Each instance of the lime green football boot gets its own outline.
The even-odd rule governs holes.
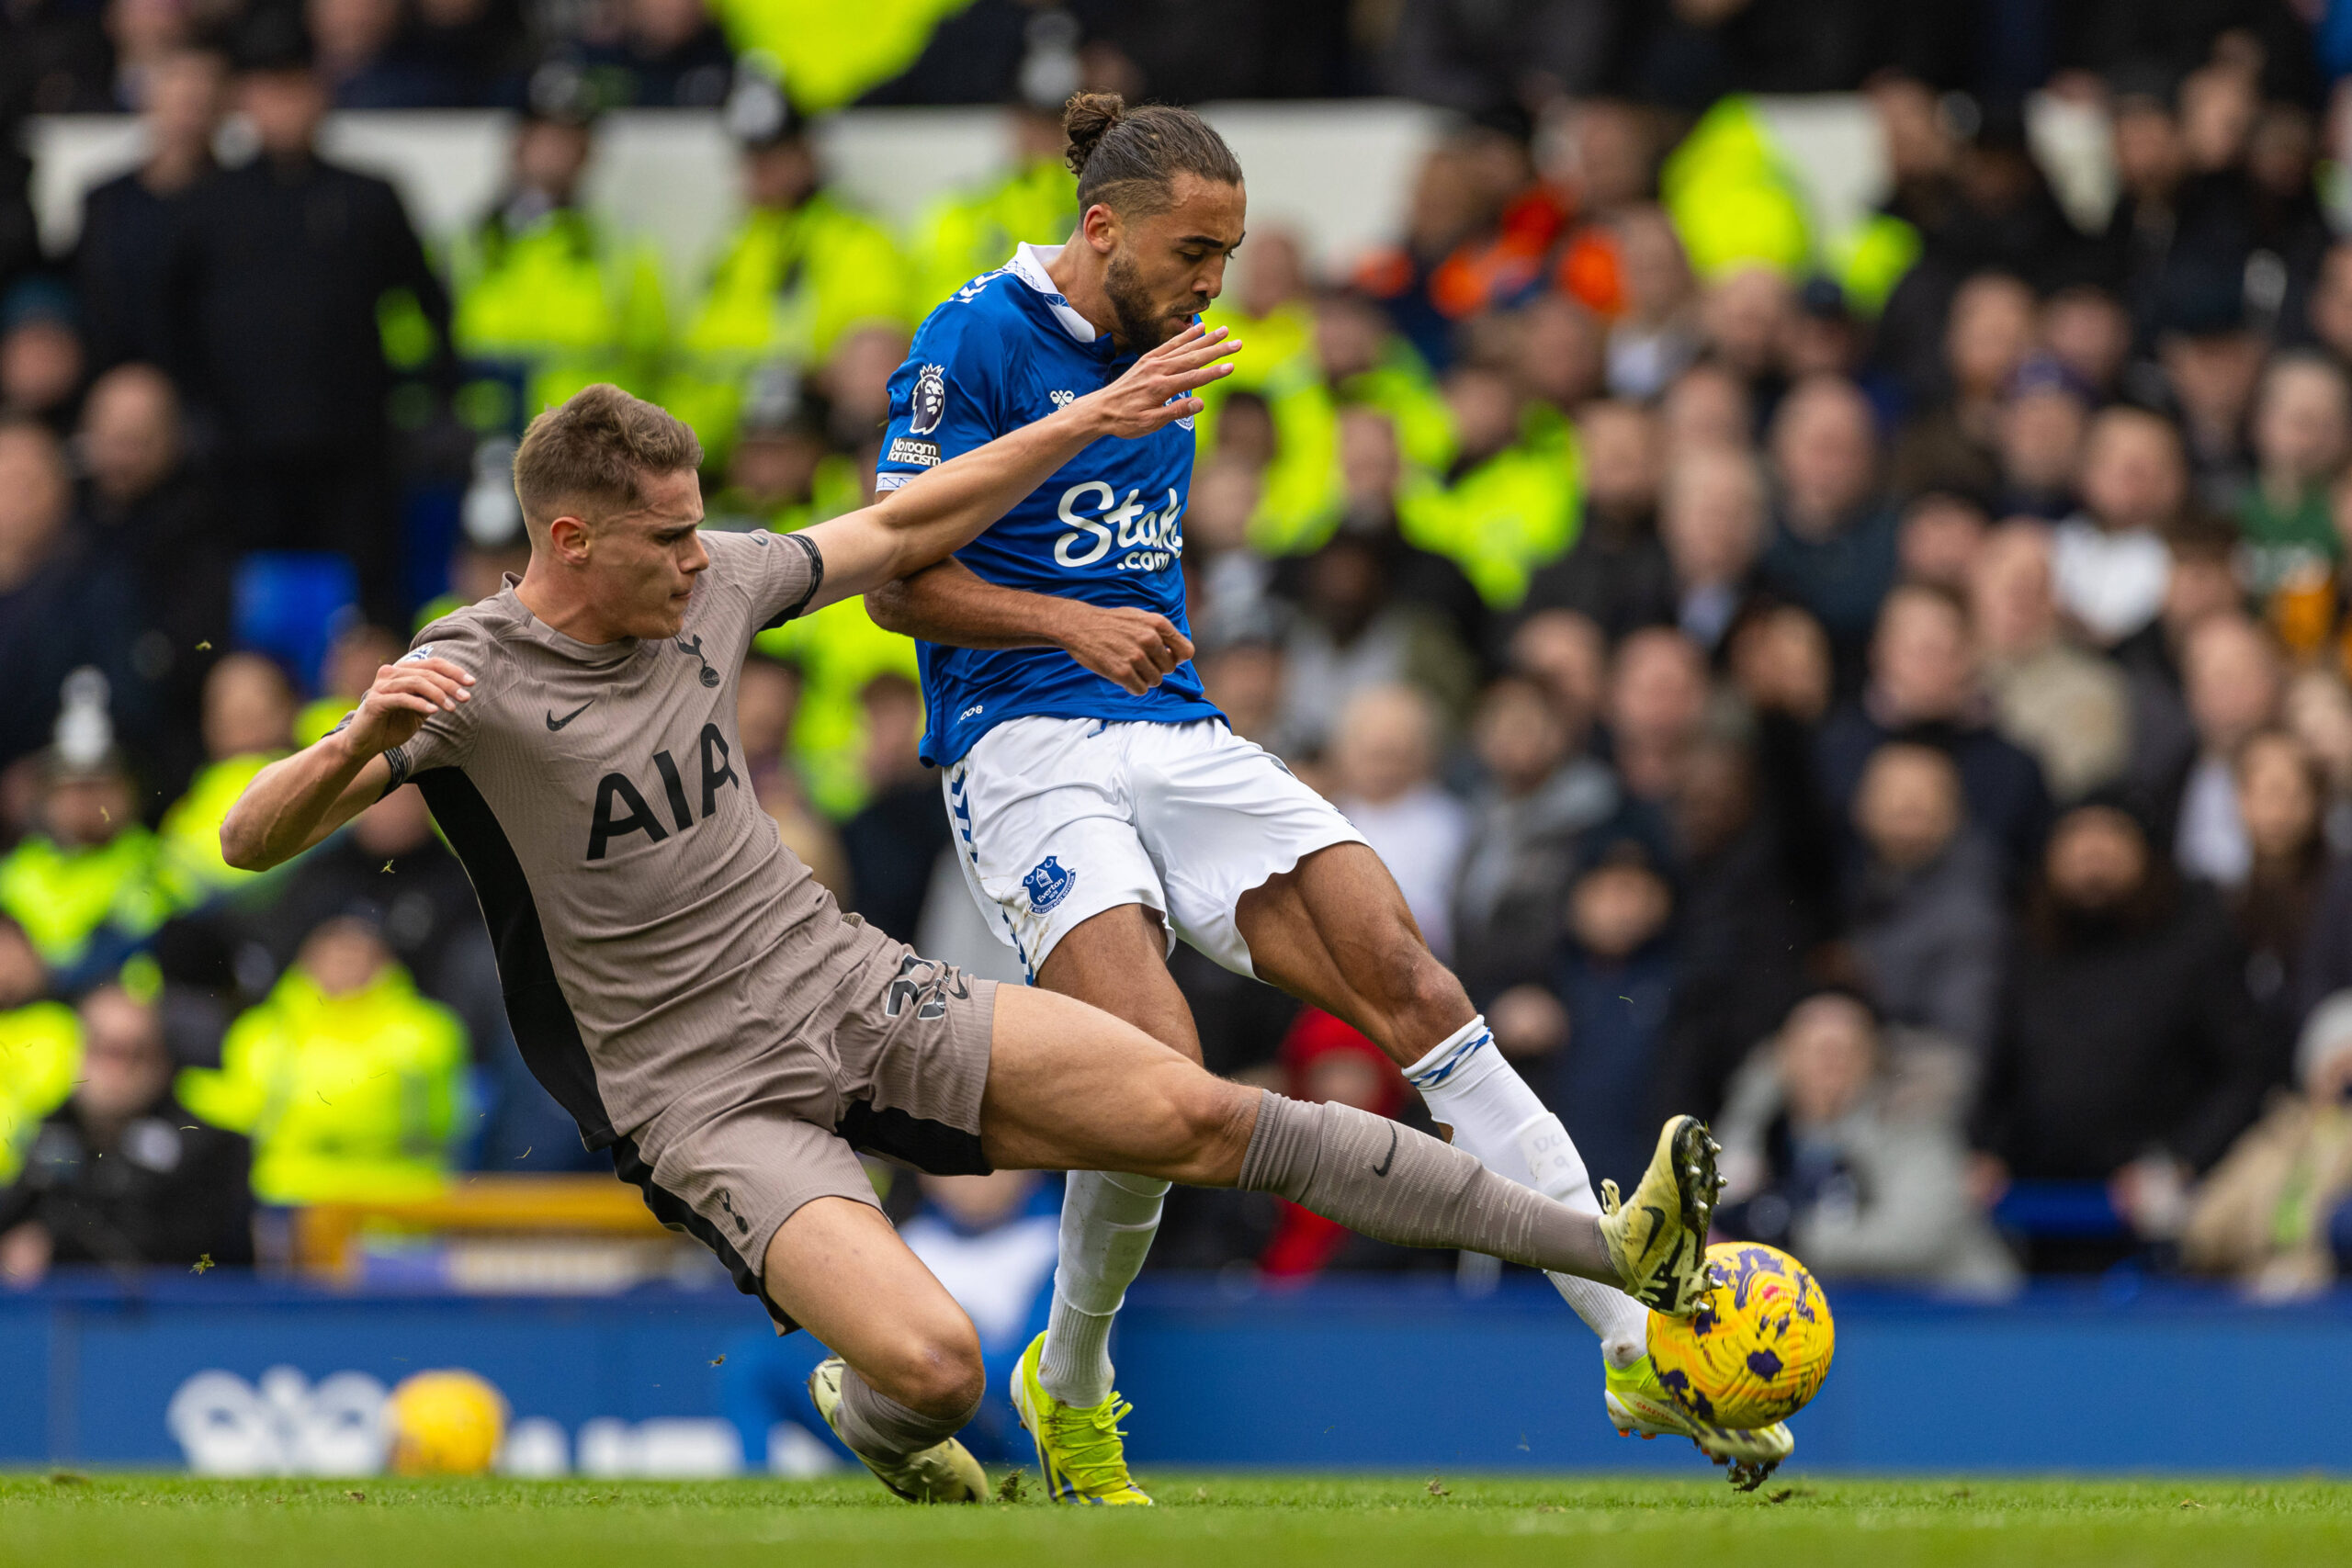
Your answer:
[[[1705,1251],[1713,1202],[1722,1185],[1714,1160],[1720,1150],[1704,1123],[1690,1116],[1677,1116],[1664,1125],[1649,1166],[1630,1197],[1621,1202],[1614,1181],[1602,1182],[1600,1235],[1625,1292],[1643,1304],[1671,1317],[1693,1315],[1706,1289]]]
[[[1729,1466],[1728,1479],[1738,1490],[1755,1491],[1793,1450],[1793,1438],[1784,1421],[1754,1429],[1723,1427],[1699,1420],[1677,1404],[1662,1385],[1646,1353],[1623,1371],[1605,1364],[1605,1403],[1611,1419],[1620,1434],[1652,1438],[1663,1435],[1688,1436],[1715,1464]]]
[[[899,1461],[877,1460],[858,1452],[858,1457],[886,1487],[901,1498],[915,1503],[985,1503],[989,1496],[986,1472],[960,1441],[951,1438]],[[839,1415],[844,1363],[839,1357],[829,1357],[813,1370],[807,1382],[812,1403],[837,1437],[841,1436]]]
[[[1011,1395],[1022,1426],[1033,1436],[1040,1472],[1048,1498],[1055,1503],[1091,1506],[1152,1506],[1153,1499],[1137,1486],[1128,1472],[1118,1420],[1133,1409],[1114,1392],[1102,1404],[1088,1409],[1067,1405],[1045,1390],[1038,1375],[1046,1336],[1039,1334],[1012,1371]]]

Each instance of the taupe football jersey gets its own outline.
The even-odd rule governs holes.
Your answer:
[[[863,953],[864,939],[780,840],[776,826],[754,799],[735,720],[740,671],[752,636],[805,610],[822,580],[822,558],[805,536],[705,532],[711,565],[697,579],[676,638],[583,645],[538,621],[507,585],[500,593],[433,622],[417,636],[410,657],[439,656],[476,677],[470,702],[430,719],[409,743],[388,753],[395,784],[413,779],[471,876],[495,944],[510,1017],[526,1061],[598,1148],[639,1126],[669,1103],[772,1050],[820,1008]]]

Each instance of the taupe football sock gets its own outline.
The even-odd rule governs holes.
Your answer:
[[[1387,1119],[1341,1104],[1299,1102],[1266,1090],[1237,1186],[1278,1195],[1376,1240],[1402,1246],[1464,1248],[1547,1270],[1618,1282],[1595,1219],[1488,1170],[1473,1156]]]
[[[956,1435],[978,1410],[978,1399],[963,1414],[951,1417],[929,1416],[874,1390],[854,1370],[844,1367],[842,1381],[842,1398],[838,1413],[840,1437],[860,1455],[886,1461],[898,1461]]]

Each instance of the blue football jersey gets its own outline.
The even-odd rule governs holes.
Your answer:
[[[1055,250],[1023,244],[1005,267],[977,278],[933,311],[916,333],[910,356],[890,379],[890,416],[877,468],[883,490],[1020,427],[1112,382],[1133,363],[1069,305],[1045,270]],[[1189,418],[1140,439],[1106,438],[1090,446],[957,555],[959,561],[987,581],[1021,590],[1158,612],[1189,635],[1180,553],[1195,439]],[[939,766],[958,761],[991,727],[1012,718],[1031,716],[1175,722],[1218,716],[1189,660],[1140,697],[1084,669],[1058,648],[982,650],[920,643],[919,648],[929,717],[922,759]]]

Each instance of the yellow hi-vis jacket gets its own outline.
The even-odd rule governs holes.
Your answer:
[[[1522,601],[1534,570],[1566,552],[1575,540],[1579,520],[1580,459],[1572,426],[1546,404],[1531,407],[1519,441],[1450,480],[1409,470],[1396,500],[1399,532],[1409,544],[1453,558],[1489,606],[1500,612],[1514,609]]]
[[[252,1183],[256,1197],[272,1203],[404,1200],[432,1195],[445,1185],[452,1162],[452,1141],[466,1098],[467,1035],[453,1011],[419,994],[404,968],[389,963],[368,986],[343,997],[330,997],[300,967],[289,969],[266,999],[236,1019],[224,1039],[220,1068],[183,1070],[177,1085],[181,1103],[209,1122],[247,1134],[254,1142]]]
[[[21,1169],[23,1157],[42,1120],[69,1098],[80,1066],[81,1039],[78,1020],[73,1010],[57,1001],[40,1001],[0,1014],[0,1185],[14,1180]]]
[[[209,763],[197,774],[187,792],[165,811],[160,828],[167,872],[178,890],[192,899],[228,890],[263,874],[229,866],[220,851],[220,831],[228,812],[259,771],[287,753],[272,751],[239,754]]]
[[[926,314],[977,276],[1002,266],[1021,243],[1050,246],[1067,242],[1077,223],[1076,178],[1057,158],[1039,158],[980,190],[944,198],[929,209],[915,226],[910,248],[915,260],[915,312]]]
[[[910,293],[907,265],[887,232],[821,189],[797,208],[752,209],[730,236],[678,341],[660,401],[693,428],[714,462],[730,447],[750,385],[763,367],[777,363],[809,368],[822,364],[841,337],[854,327],[877,321],[907,325]]]
[[[669,330],[658,265],[650,248],[613,239],[591,215],[569,207],[553,209],[526,224],[511,228],[503,212],[492,213],[451,246],[452,340],[473,371],[460,394],[459,408],[468,423],[479,431],[518,430],[540,411],[560,404],[586,385],[608,381],[642,396],[653,393]],[[525,406],[513,407],[512,383],[519,379]]]
[[[104,931],[133,942],[150,935],[187,902],[156,835],[134,822],[103,845],[64,848],[44,835],[29,835],[0,862],[0,908],[17,920],[51,969],[71,969],[85,956],[91,942]]]
[[[853,6],[839,0],[713,0],[710,8],[738,55],[752,56],[786,85],[796,106],[811,114],[840,107],[910,68],[922,52],[942,20],[966,8],[972,0],[861,0]]]

